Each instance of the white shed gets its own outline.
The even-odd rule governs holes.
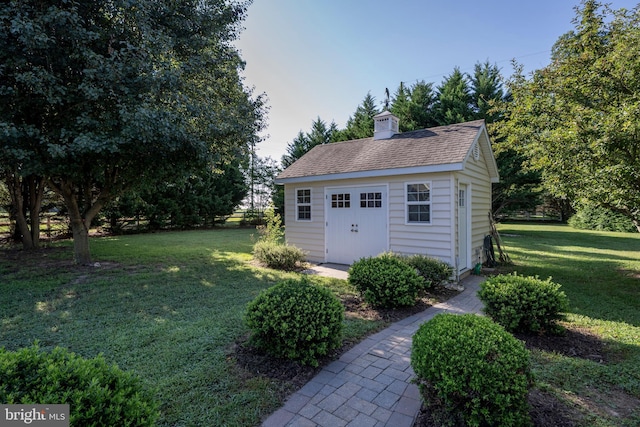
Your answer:
[[[423,254],[440,259],[454,266],[458,276],[470,271],[479,262],[484,262],[483,242],[490,229],[489,218],[492,184],[499,181],[498,170],[484,121],[480,120],[402,133],[398,133],[398,119],[386,110],[375,117],[375,137],[316,146],[279,175],[275,182],[285,186],[285,233],[287,242],[307,251],[309,262],[349,264],[363,257],[374,256],[386,250],[406,254]]]

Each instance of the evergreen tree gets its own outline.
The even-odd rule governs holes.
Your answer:
[[[433,84],[422,81],[417,81],[411,88],[408,123],[408,128],[416,130],[437,126],[437,122],[433,110],[437,99],[437,95],[433,88]]]
[[[327,127],[326,123],[319,117],[312,123],[311,131],[305,134],[301,129],[292,142],[287,144],[286,152],[282,157],[281,162],[284,169],[289,166],[317,145],[326,144],[334,141],[334,135],[337,131],[337,125],[333,122]]]
[[[283,168],[287,168],[303,155],[310,149],[309,144],[307,137],[304,132],[300,130],[297,136],[289,143],[287,145],[285,154],[282,157],[281,161]]]
[[[334,141],[340,141],[372,137],[374,132],[374,116],[380,113],[379,109],[375,106],[375,99],[369,92],[365,97],[361,105],[358,106],[353,116],[349,118],[345,129],[338,131],[334,134]]]
[[[459,67],[455,67],[453,73],[444,79],[442,85],[438,87],[438,99],[435,106],[434,113],[436,120],[440,126],[468,121],[474,118],[473,110],[471,107],[472,100],[469,85],[467,79],[464,74],[460,71]]]
[[[317,145],[327,144],[333,141],[333,135],[337,130],[337,126],[334,121],[327,127],[326,123],[318,117],[312,124],[311,131],[306,135],[309,142],[309,149],[310,149]]]
[[[438,96],[434,91],[432,83],[426,83],[423,81],[419,81],[408,88],[401,82],[393,97],[390,111],[400,120],[400,129],[402,132],[422,129],[439,125],[435,120],[433,108]]]
[[[501,100],[505,97],[499,68],[494,64],[493,66],[487,61],[484,63],[476,63],[474,69],[474,74],[470,76],[471,88],[471,98],[475,114],[475,118],[484,119],[488,123],[493,123],[500,117],[496,109],[492,110],[493,102]]]
[[[399,120],[400,132],[415,130],[411,115],[411,102],[410,91],[404,87],[403,81],[400,84],[391,101],[390,112],[394,114]]]

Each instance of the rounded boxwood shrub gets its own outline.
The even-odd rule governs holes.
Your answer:
[[[430,286],[436,286],[449,279],[452,275],[454,270],[452,266],[445,262],[438,259],[419,254],[416,254],[405,257],[405,262],[417,270],[419,275],[425,279],[425,283]]]
[[[159,415],[158,405],[143,385],[142,381],[134,374],[123,371],[116,366],[107,364],[102,355],[88,360],[57,346],[50,352],[43,351],[36,345],[13,352],[0,348],[0,402],[7,404],[70,404],[69,422],[73,426],[113,426],[117,425],[136,426],[154,426]]]
[[[533,380],[528,352],[523,343],[488,318],[471,314],[460,315],[441,314],[421,325],[413,337],[411,362],[422,395],[440,425],[450,424],[476,426],[521,426],[530,424],[527,396]]]
[[[552,282],[550,278],[542,280],[537,277],[527,276],[519,276],[515,273],[508,275],[499,275],[489,278],[480,285],[479,297],[485,306],[484,310],[486,314],[510,332],[518,332],[542,334],[558,332],[560,328],[556,321],[563,319],[563,314],[567,309],[568,303],[565,293],[560,290],[560,285]]]
[[[414,305],[419,291],[424,285],[423,278],[410,266],[396,255],[386,253],[375,257],[363,258],[355,262],[348,271],[348,280],[362,295],[366,302],[376,307],[391,308]]]
[[[250,340],[254,345],[275,356],[296,360],[312,366],[318,366],[318,359],[341,344],[342,323],[344,316],[344,308],[338,298],[327,289],[309,283],[306,279],[300,280],[290,279],[277,284],[263,292],[249,303],[245,320],[252,332]]]

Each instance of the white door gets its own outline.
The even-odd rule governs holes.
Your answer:
[[[469,256],[469,252],[468,208],[469,203],[468,190],[468,186],[465,184],[459,184],[458,205],[458,249],[459,271],[462,271],[468,268]]]
[[[351,187],[329,188],[326,192],[326,207],[327,213],[326,236],[326,260],[333,263],[350,264],[359,259],[365,257],[374,256],[387,250],[388,246],[387,227],[387,191],[385,186],[377,186],[373,187]]]

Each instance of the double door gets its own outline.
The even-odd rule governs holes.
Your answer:
[[[328,188],[325,195],[327,217],[325,241],[326,245],[326,262],[345,264],[351,264],[360,258],[378,255],[388,249],[388,227],[387,186],[364,186],[362,187],[348,187]]]

